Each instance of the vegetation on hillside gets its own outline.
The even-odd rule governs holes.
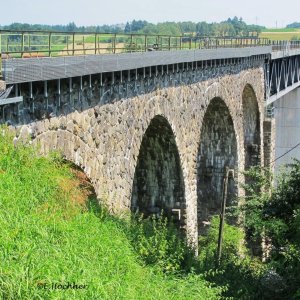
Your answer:
[[[112,217],[94,203],[92,198],[86,204],[85,199],[89,193],[74,176],[69,165],[62,161],[59,156],[54,154],[47,158],[39,157],[31,146],[23,145],[13,146],[12,139],[8,132],[1,129],[0,142],[0,299],[14,300],[39,299],[186,299],[219,299],[221,289],[214,287],[199,275],[178,273],[177,256],[167,257],[176,247],[177,239],[172,237],[168,242],[165,229],[159,231],[160,241],[148,239],[142,234],[141,227],[134,227],[135,222],[130,223],[129,220]],[[82,289],[52,289],[53,285],[68,284],[87,285]],[[148,256],[148,260],[142,260],[141,256]],[[157,242],[161,246],[155,249]],[[157,257],[154,261],[151,257]]]
[[[211,222],[211,226],[206,235],[199,239],[199,256],[195,257],[192,250],[187,245],[185,237],[165,217],[145,219],[138,215],[110,216],[104,208],[99,206],[92,189],[86,178],[71,165],[66,163],[56,152],[47,157],[39,157],[36,151],[29,143],[13,145],[12,136],[6,128],[2,128],[0,137],[0,299],[7,299],[188,299],[300,299],[300,164],[297,160],[278,181],[277,187],[272,191],[270,174],[258,168],[251,169],[247,174],[250,184],[246,186],[247,196],[243,204],[238,207],[236,211],[240,216],[241,226],[225,224],[223,252],[220,264],[216,259],[219,219],[215,216]],[[54,289],[53,286],[68,283],[86,286],[82,289]],[[261,253],[254,248],[264,240],[265,263],[261,261]]]
[[[264,250],[266,258],[266,264],[269,270],[269,275],[267,288],[273,299],[300,299],[300,161],[294,159],[294,163],[289,165],[277,179],[276,187],[272,189],[272,177],[268,170],[262,170],[259,168],[254,168],[247,172],[252,178],[252,184],[246,186],[248,192],[248,196],[242,209],[245,218],[245,222],[244,226],[248,241],[256,245],[258,241],[263,241],[265,245]]]

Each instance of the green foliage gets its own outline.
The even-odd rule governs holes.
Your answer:
[[[146,26],[147,26],[148,22],[146,21],[138,20],[134,20],[131,22],[127,22],[124,31],[126,33],[130,33],[137,32],[141,30]]]
[[[238,211],[242,216],[244,220],[244,225],[248,239],[253,240],[251,241],[256,242],[258,238],[260,238],[266,229],[266,219],[267,213],[264,209],[265,205],[269,201],[271,192],[272,180],[272,175],[268,169],[262,169],[259,167],[253,167],[248,170],[244,172],[247,184],[243,185],[246,194],[245,199],[241,199],[242,203]],[[274,229],[278,225],[274,223]]]
[[[216,267],[217,255],[217,249],[219,230],[219,224],[220,222],[219,217],[216,216],[211,219],[211,226],[207,234],[200,237],[199,240],[199,259],[202,269],[208,269]],[[223,244],[222,249],[223,249],[221,262],[233,262],[240,255],[246,251],[242,246],[244,234],[239,227],[228,225],[226,222],[224,228]]]
[[[134,217],[131,222],[131,232],[133,245],[139,256],[146,264],[156,266],[161,272],[176,274],[190,271],[192,267],[194,252],[187,245],[187,243],[183,237],[179,234],[178,230],[173,223],[168,221],[167,217],[152,217],[144,220],[141,215],[139,218]]]
[[[90,202],[87,207],[77,204],[73,200],[80,196],[81,192],[76,186],[74,176],[70,169],[57,154],[46,158],[37,156],[36,151],[26,144],[13,145],[12,136],[7,130],[1,128],[0,135],[0,292],[0,299],[14,300],[41,299],[220,299],[220,289],[214,287],[198,275],[190,274],[184,277],[164,274],[156,271],[155,266],[146,266],[140,263],[140,255],[134,251],[131,238],[128,237],[128,231],[120,219],[111,217],[104,209],[99,208],[95,200]],[[54,290],[50,288],[52,283],[66,283],[73,282],[80,284],[86,284],[88,288],[81,290]],[[171,253],[162,236],[161,240],[165,251]],[[163,222],[157,228],[164,228]],[[157,256],[164,259],[166,254]],[[41,288],[45,283],[48,288]],[[153,246],[158,244],[152,240]],[[163,264],[164,269],[169,265]]]
[[[248,36],[250,32],[256,36],[265,28],[257,25],[247,25],[242,18],[235,17],[219,23],[213,22],[215,23],[199,22],[197,23],[189,21],[185,22],[164,22],[155,24],[142,20],[134,20],[126,23],[124,27],[119,25],[85,26],[77,26],[73,21],[66,25],[47,25],[37,24],[15,23],[4,26],[0,26],[0,29],[11,30],[34,30],[55,31],[70,32],[74,31],[79,32],[115,33],[139,33],[148,34],[180,36],[183,35],[214,36]]]
[[[265,295],[266,299],[271,299],[275,297],[280,297],[280,299],[295,299],[299,296],[300,270],[300,171],[300,163],[297,159],[283,171],[281,176],[277,178],[276,187],[270,193],[270,177],[264,170],[257,168],[251,170],[245,174],[251,177],[250,183],[245,187],[248,194],[242,207],[245,217],[245,228],[249,238],[253,241],[258,238],[266,238],[269,242],[270,255],[266,267],[274,272],[273,279],[268,281],[267,286],[270,282],[275,281],[281,282],[281,289],[275,293],[271,290]]]
[[[236,226],[227,224],[225,223],[224,229],[222,253],[221,263],[219,267],[217,264],[217,249],[219,226],[219,217],[212,217],[211,226],[207,234],[207,235],[200,237],[199,246],[199,272],[205,272],[205,278],[213,282],[219,286],[223,286],[223,295],[232,299],[252,299],[260,293],[260,285],[259,281],[264,271],[264,267],[261,262],[250,257],[244,243],[244,233],[242,229]]]

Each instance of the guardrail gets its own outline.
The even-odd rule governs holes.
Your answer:
[[[155,35],[133,34],[88,33],[70,32],[53,32],[31,31],[8,31],[0,30],[1,50],[3,58],[15,57],[34,56],[50,56],[88,54],[96,54],[160,50],[176,50],[201,48],[234,47],[240,47],[262,45],[267,45],[269,40],[249,37],[239,38],[222,38],[183,36]]]
[[[164,51],[196,49],[235,48],[261,46],[268,46],[272,45],[274,51],[281,50],[285,50],[288,42],[284,41],[271,41],[265,38],[243,37],[210,37],[188,36],[153,35],[137,34],[117,34],[88,32],[84,33],[76,32],[61,32],[29,31],[18,31],[0,30],[0,79],[1,77],[1,59],[18,58],[43,57],[84,55],[91,54],[98,54],[136,52],[154,51],[157,50]],[[300,42],[297,41],[293,42],[289,42],[288,47],[293,48],[300,48]]]
[[[88,32],[84,33],[76,32],[56,32],[34,31],[16,31],[0,30],[0,77],[1,75],[1,59],[38,57],[67,56],[96,54],[155,51],[156,50],[166,51],[190,49],[208,49],[226,47],[236,48],[241,47],[247,47],[268,44],[268,40],[250,37],[240,38],[226,38],[182,36],[156,35],[132,34],[117,34]]]
[[[270,41],[270,45],[272,46],[272,51],[286,51],[294,49],[299,49],[300,47],[300,41]]]

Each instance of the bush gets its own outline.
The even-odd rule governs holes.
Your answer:
[[[194,259],[194,253],[193,249],[189,248],[185,239],[174,225],[172,221],[168,221],[166,216],[156,217],[155,216],[145,219],[141,216],[133,216],[131,223],[131,227],[132,243],[140,258],[144,263],[158,267],[161,272],[174,274],[191,272]]]

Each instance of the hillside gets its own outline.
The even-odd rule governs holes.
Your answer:
[[[111,217],[96,205],[92,188],[82,172],[67,164],[56,155],[46,158],[38,157],[30,146],[13,147],[12,138],[6,131],[6,135],[0,135],[0,293],[0,299],[22,300],[29,299],[219,299],[219,289],[213,288],[200,276],[190,275],[183,277],[168,275],[155,270],[155,266],[145,266],[132,246],[129,233],[121,219]],[[65,285],[71,283],[64,291],[60,285]],[[73,289],[74,283],[83,288]]]

